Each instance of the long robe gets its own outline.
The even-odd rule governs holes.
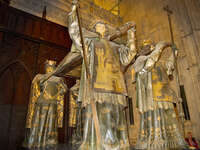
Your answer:
[[[70,97],[69,108],[70,106],[69,115],[69,127],[71,127],[73,131],[71,139],[71,144],[72,142],[73,147],[75,147],[79,146],[82,141],[83,131],[82,119],[83,119],[82,115],[83,110],[81,106],[81,102],[78,102],[78,96],[80,84],[80,82],[81,81],[77,80],[75,85],[70,89]]]
[[[173,103],[175,103],[177,99],[176,93],[170,87],[169,75],[171,75],[174,68],[174,57],[171,49],[165,49],[166,43],[164,42],[159,42],[156,46],[153,52],[147,56],[141,56],[135,61],[134,67],[136,74],[137,103],[137,106],[140,113],[140,126],[139,135],[137,143],[136,148],[141,149],[162,150],[180,148],[186,148],[186,144],[182,135],[179,129],[179,126]]]
[[[39,74],[33,79],[31,89],[30,100],[27,117],[26,124],[27,131],[25,140],[23,146],[32,149],[42,149],[50,147],[55,147],[58,143],[58,128],[63,126],[63,117],[64,101],[64,97],[66,89],[66,86],[62,78],[53,76],[43,84],[44,87],[41,88],[40,81],[43,75]]]
[[[89,72],[91,76],[91,91],[88,84],[88,80],[86,77],[86,73],[84,64],[83,60],[79,94],[78,101],[82,101],[82,107],[84,107],[86,111],[84,121],[84,127],[83,142],[79,149],[82,150],[95,150],[100,147],[100,150],[122,150],[129,149],[129,144],[124,111],[123,111],[126,104],[126,98],[125,98],[127,94],[126,89],[122,68],[128,65],[136,55],[135,41],[135,37],[134,30],[130,29],[128,32],[128,40],[127,45],[119,45],[104,38],[99,37],[97,34],[86,34],[85,30],[83,33],[84,38],[84,42],[86,49],[87,61],[89,66]],[[80,35],[76,13],[77,12],[73,11],[69,14],[68,22],[69,33],[73,43],[71,51],[58,66],[54,74],[57,75],[65,73],[70,70],[70,68],[83,54]],[[94,121],[92,116],[92,112],[90,102],[91,100],[96,103],[97,113],[99,121],[100,130],[101,136],[101,143],[97,147],[96,134],[94,128]]]

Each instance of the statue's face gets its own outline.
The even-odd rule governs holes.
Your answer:
[[[100,35],[104,35],[106,31],[106,27],[105,24],[101,23],[97,23],[99,24],[96,24],[95,29],[97,33],[100,33]]]
[[[46,69],[46,73],[50,73],[53,72],[54,68],[55,67],[49,66],[47,66]]]

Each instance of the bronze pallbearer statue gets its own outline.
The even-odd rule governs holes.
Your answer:
[[[63,126],[63,117],[64,97],[65,93],[67,89],[67,88],[62,78],[54,76],[53,76],[46,81],[41,86],[40,81],[40,79],[45,75],[41,74],[37,74],[39,75],[36,75],[32,82],[29,105],[26,124],[26,128],[28,128],[25,140],[23,146],[28,148],[31,149],[45,149],[49,148],[54,147],[58,144],[58,128]],[[56,62],[51,60],[47,60],[45,66],[46,73],[49,73],[53,71],[56,67]]]
[[[81,77],[79,93],[78,99],[82,100],[82,107],[84,107],[86,111],[84,122],[84,126],[83,141],[79,149],[80,150],[129,150],[129,142],[127,133],[126,122],[124,111],[126,104],[126,98],[127,92],[122,69],[128,65],[134,58],[136,54],[135,39],[135,23],[130,23],[125,25],[124,30],[118,31],[117,36],[121,35],[121,32],[127,33],[128,37],[127,45],[120,45],[111,41],[109,34],[107,25],[102,21],[97,21],[89,28],[95,30],[96,34],[90,34],[84,30],[82,33],[80,27],[76,1],[74,1],[74,5],[72,6],[72,10],[69,14],[68,19],[68,23],[69,33],[72,39],[73,43],[71,51],[58,66],[55,71],[47,75],[43,79],[43,81],[47,80],[50,76],[66,74],[75,63],[77,61],[82,57],[84,58]]]
[[[136,60],[133,66],[136,73],[136,78],[137,100],[137,106],[140,113],[140,129],[136,149],[155,150],[160,150],[179,149],[186,148],[187,146],[181,133],[179,129],[179,126],[173,103],[176,103],[177,99],[176,93],[170,87],[169,83],[174,69],[174,62],[175,60],[173,52],[171,48],[167,48],[172,45],[165,42],[158,42],[155,47],[150,41],[145,41],[143,48],[147,50],[151,53],[146,56],[139,56]]]

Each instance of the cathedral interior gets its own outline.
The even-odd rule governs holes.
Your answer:
[[[46,60],[54,60],[59,64],[70,51],[73,41],[69,32],[68,15],[72,8],[72,0],[0,0],[0,149],[5,150],[23,150],[23,143],[27,132],[26,123],[32,81],[37,74],[44,74]],[[182,123],[182,133],[185,139],[190,133],[196,144],[200,145],[200,58],[200,0],[79,0],[79,11],[81,22],[81,27],[89,30],[92,22],[96,20],[102,20],[107,23],[110,33],[113,34],[125,23],[132,21],[136,24],[135,30],[136,36],[136,48],[138,52],[144,41],[152,41],[155,43],[162,41],[173,43],[177,48],[178,53],[176,61],[177,67],[177,73],[171,86],[180,97],[182,101],[179,103],[173,103],[178,120]],[[75,132],[82,132],[83,128],[77,131],[78,122],[74,115],[74,111],[78,109],[73,98],[74,87],[81,76],[81,61],[79,61],[74,68],[63,77],[65,83],[67,87],[63,99],[64,103],[63,108],[63,123],[62,127],[58,128],[58,141],[59,145],[67,145],[65,149],[69,149],[75,145],[73,139]],[[127,90],[127,105],[125,108],[125,114],[128,138],[131,147],[135,147],[140,133],[140,123],[141,117],[137,107],[135,78],[133,71],[131,64],[123,71]],[[114,40],[114,42],[120,45],[126,43],[127,39],[124,35]],[[182,113],[178,112],[181,108]],[[97,149],[87,149],[91,150]]]

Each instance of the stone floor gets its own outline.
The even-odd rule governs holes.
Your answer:
[[[48,149],[44,148],[46,149],[32,149],[31,150],[76,150],[79,148],[77,147],[71,147],[73,146],[62,144],[64,145],[58,145],[58,147],[57,148],[53,148],[53,149],[52,148]],[[20,148],[20,149],[17,150],[29,150],[31,149],[29,149]],[[133,147],[129,150],[140,150],[138,149],[134,149],[134,147]],[[188,149],[175,149],[178,150],[190,150]],[[175,150],[174,148],[173,150]]]
[[[79,148],[77,147],[73,147],[69,145],[63,145],[65,144],[61,145],[60,144],[57,148],[53,148],[45,149],[47,148],[43,149],[32,149],[31,150],[77,150]],[[20,148],[20,149],[17,150],[29,150],[30,149]],[[131,148],[131,150],[136,150],[133,148]]]

